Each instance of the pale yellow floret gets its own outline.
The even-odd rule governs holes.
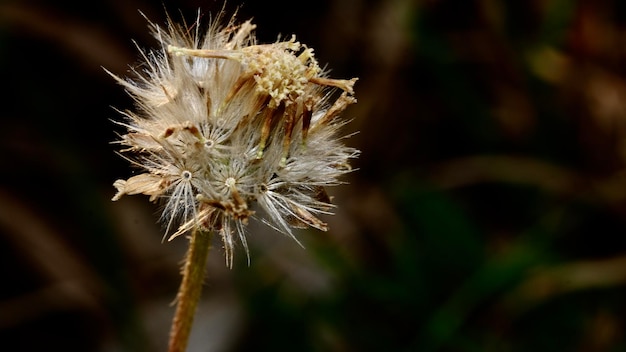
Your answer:
[[[170,45],[168,47],[169,52],[176,55],[186,55],[199,57],[225,59],[239,61],[245,68],[246,72],[253,77],[257,85],[256,89],[258,93],[270,95],[271,99],[268,105],[271,109],[277,107],[282,101],[294,99],[305,94],[306,85],[322,71],[313,56],[313,50],[302,45],[293,37],[288,41],[264,45],[253,45],[239,49],[220,49],[216,50],[183,48]],[[305,47],[301,54],[296,57],[296,53]]]

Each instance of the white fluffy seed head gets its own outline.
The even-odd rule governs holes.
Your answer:
[[[353,86],[356,80],[337,80],[324,77],[311,50],[292,39],[257,46],[253,33],[255,26],[249,21],[237,26],[232,19],[225,27],[219,27],[219,19],[210,24],[206,33],[200,35],[200,15],[190,29],[169,22],[166,29],[150,23],[154,35],[161,42],[161,48],[142,52],[142,62],[129,80],[111,74],[136,101],[136,111],[123,113],[127,120],[119,123],[128,130],[119,141],[131,161],[143,169],[143,173],[114,183],[117,190],[114,201],[124,195],[145,194],[153,201],[163,200],[165,204],[161,218],[167,226],[166,234],[170,239],[193,229],[216,231],[221,235],[225,248],[227,265],[231,266],[237,236],[247,252],[244,230],[249,218],[255,217],[295,239],[291,229],[311,227],[326,231],[327,227],[318,217],[333,208],[324,188],[340,184],[340,177],[350,171],[349,160],[358,156],[358,151],[344,145],[342,137],[337,135],[344,122],[337,117],[348,105],[357,102],[353,95]],[[336,101],[328,101],[332,88],[344,91]],[[253,208],[261,208],[262,212],[257,215]]]

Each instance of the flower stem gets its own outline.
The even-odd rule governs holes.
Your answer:
[[[211,238],[211,232],[206,232],[195,229],[192,233],[185,262],[182,282],[177,295],[177,306],[170,333],[169,348],[168,352],[184,352],[186,349],[195,313],[202,289]]]

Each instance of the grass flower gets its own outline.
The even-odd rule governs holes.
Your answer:
[[[178,26],[170,21],[165,30],[151,23],[153,34],[162,45],[159,49],[142,53],[143,61],[130,79],[115,78],[135,98],[137,111],[124,111],[125,121],[119,123],[128,130],[119,140],[127,159],[142,172],[113,184],[118,189],[113,201],[125,195],[146,194],[153,201],[164,201],[162,220],[166,226],[166,235],[170,240],[195,228],[219,232],[224,244],[227,265],[232,266],[236,238],[246,249],[245,226],[250,218],[257,218],[293,238],[292,228],[311,227],[325,231],[328,227],[317,217],[333,208],[324,188],[340,184],[339,177],[350,171],[349,160],[357,156],[358,150],[345,146],[337,131],[346,122],[336,118],[348,105],[354,103],[353,88],[356,79],[342,80],[328,78],[315,59],[313,51],[293,38],[271,44],[257,44],[253,35],[254,25],[249,21],[236,26],[233,21],[221,28],[217,20],[202,34],[198,19],[192,27]],[[335,101],[330,101],[334,89],[342,92]]]
[[[127,80],[109,72],[136,101],[136,110],[122,112],[125,119],[119,122],[127,131],[120,138],[121,154],[140,171],[130,178],[115,181],[115,201],[126,195],[143,194],[163,204],[161,219],[165,226],[165,235],[169,240],[191,232],[191,242],[179,296],[179,310],[186,310],[174,319],[188,320],[194,310],[199,288],[188,289],[202,280],[194,273],[205,266],[209,242],[207,236],[195,238],[196,234],[216,233],[221,237],[224,247],[226,263],[231,268],[236,242],[242,243],[250,261],[245,232],[249,219],[254,218],[295,239],[292,229],[310,227],[326,231],[328,226],[319,218],[320,214],[329,214],[333,206],[325,188],[341,184],[340,177],[351,171],[349,163],[359,152],[344,145],[339,130],[347,122],[338,118],[345,108],[355,102],[353,87],[356,80],[331,79],[319,65],[311,49],[292,38],[269,44],[257,44],[253,32],[255,26],[249,20],[238,25],[233,20],[220,27],[220,16],[202,33],[199,18],[190,26],[180,26],[169,20],[165,29],[150,22],[151,31],[162,46],[155,50],[141,51],[142,61]],[[173,330],[190,329],[190,323],[183,327]],[[187,339],[172,336],[171,340]],[[179,345],[170,350],[182,350]],[[191,308],[180,308],[189,303]]]

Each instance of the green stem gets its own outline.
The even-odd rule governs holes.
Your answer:
[[[177,295],[177,306],[170,333],[169,348],[168,352],[184,352],[186,349],[195,313],[202,289],[211,238],[211,232],[205,232],[195,229],[192,234],[185,262],[182,282]]]

